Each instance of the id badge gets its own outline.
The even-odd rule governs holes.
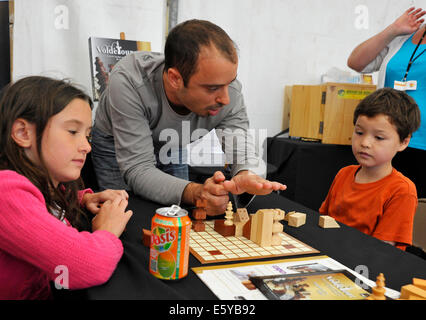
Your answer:
[[[417,81],[415,80],[411,80],[406,82],[402,81],[394,81],[394,89],[401,91],[412,90],[416,90],[417,88]]]

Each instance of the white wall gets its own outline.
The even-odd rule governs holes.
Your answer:
[[[120,32],[125,32],[126,39],[133,40],[150,41],[152,51],[162,51],[164,45],[165,23],[165,6],[166,0],[34,0],[15,0],[15,11],[13,53],[13,80],[30,75],[42,75],[63,78],[69,78],[86,88],[87,92],[91,94],[90,62],[89,58],[88,37],[120,38]]]
[[[178,22],[194,18],[209,20],[221,26],[240,47],[240,61],[238,77],[243,84],[243,89],[252,128],[268,128],[268,137],[281,131],[284,86],[296,84],[320,84],[320,76],[332,67],[350,71],[345,62],[355,46],[383,29],[411,6],[426,6],[426,1],[400,0],[227,0],[180,0],[179,7]],[[367,21],[363,20],[366,11],[368,15]]]
[[[356,45],[384,28],[410,6],[426,6],[426,0],[228,0],[179,0],[178,22],[193,18],[208,19],[224,28],[239,46],[240,54],[239,78],[242,82],[252,128],[267,129],[270,137],[281,130],[284,86],[295,84],[315,84],[320,82],[320,76],[332,67],[348,70],[346,63],[347,57]],[[70,77],[82,84],[91,92],[90,69],[87,39],[91,36],[116,38],[123,30],[127,39],[151,41],[153,51],[163,51],[167,0],[15,0],[15,14],[13,79],[32,74],[57,74],[63,77]],[[357,9],[365,9],[368,16],[362,15]],[[362,28],[362,21],[368,24],[366,29]]]

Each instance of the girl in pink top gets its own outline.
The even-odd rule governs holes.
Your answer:
[[[5,88],[0,103],[0,299],[51,299],[50,282],[54,282],[56,287],[71,289],[85,288],[102,284],[109,279],[122,255],[123,248],[119,238],[132,214],[130,210],[126,211],[128,195],[125,191],[109,190],[95,194],[89,189],[78,191],[82,187],[80,172],[91,149],[89,142],[92,120],[91,99],[80,90],[66,82],[43,77],[34,76],[22,79]],[[82,230],[88,219],[81,207],[85,207],[96,216],[91,220],[92,232]]]

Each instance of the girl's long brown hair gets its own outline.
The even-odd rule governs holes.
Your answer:
[[[75,181],[61,183],[55,188],[52,183],[42,159],[41,141],[44,130],[49,119],[64,109],[72,100],[77,98],[87,101],[92,109],[92,101],[84,92],[66,81],[37,76],[29,76],[5,87],[0,95],[0,170],[13,170],[29,179],[41,192],[45,198],[47,210],[51,213],[59,207],[60,220],[64,217],[75,227],[80,230],[87,229],[87,216],[80,207],[77,194],[78,190],[84,187],[81,177]],[[11,137],[11,131],[13,123],[18,117],[36,125],[37,143],[37,148],[41,164],[36,166],[26,155],[23,148],[17,145]]]

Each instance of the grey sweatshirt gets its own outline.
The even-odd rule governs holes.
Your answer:
[[[165,147],[184,147],[194,139],[199,138],[214,128],[224,151],[227,163],[231,165],[231,174],[234,175],[242,170],[250,170],[261,176],[266,176],[266,166],[257,154],[253,138],[248,132],[249,123],[239,81],[235,80],[229,87],[230,104],[223,107],[216,116],[201,117],[193,113],[186,115],[179,115],[171,107],[166,97],[163,84],[164,56],[158,53],[146,52],[136,52],[120,60],[115,66],[110,76],[109,83],[99,102],[95,119],[95,127],[106,135],[112,135],[114,139],[117,163],[127,185],[137,194],[156,202],[164,204],[180,204],[182,194],[189,181],[169,175],[156,168],[156,160],[155,155]],[[231,137],[234,137],[233,143],[228,143]]]

